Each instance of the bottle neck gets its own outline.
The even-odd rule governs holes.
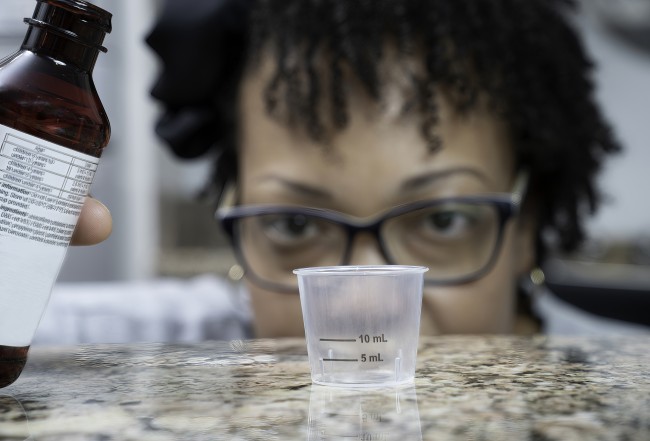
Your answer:
[[[79,69],[89,72],[93,70],[99,51],[107,52],[102,45],[105,35],[111,32],[111,14],[106,11],[91,4],[84,0],[37,0],[33,16],[24,20],[29,26],[21,49],[48,56],[62,63],[70,64]]]
[[[78,68],[91,74],[99,54],[99,48],[87,45],[82,42],[65,35],[65,30],[41,24],[42,25],[30,25],[22,45],[21,49],[31,51],[41,55],[47,56],[67,64],[71,64]]]

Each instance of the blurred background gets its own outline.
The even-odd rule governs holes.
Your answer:
[[[107,38],[108,53],[100,55],[94,75],[95,81],[112,123],[112,139],[104,155],[92,189],[93,195],[107,204],[114,215],[114,232],[110,239],[99,246],[70,248],[59,282],[143,280],[158,276],[187,276],[207,272],[227,273],[233,261],[212,217],[212,207],[196,198],[210,170],[210,158],[187,162],[177,162],[155,136],[153,129],[158,110],[149,93],[157,72],[157,59],[143,42],[160,8],[160,0],[94,0],[96,4],[113,13],[113,31]],[[650,110],[650,0],[583,0],[576,24],[598,67],[595,79],[599,88],[597,97],[627,150],[610,162],[602,176],[601,185],[609,199],[589,227],[592,238],[579,253],[549,262],[548,280],[561,286],[582,278],[602,285],[632,285],[647,293],[650,288],[650,219],[650,202],[647,197],[650,186]],[[8,55],[19,47],[26,29],[22,19],[31,15],[35,2],[28,0],[3,0],[0,12],[0,54]]]

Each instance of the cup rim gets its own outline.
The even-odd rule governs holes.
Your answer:
[[[327,275],[349,276],[370,275],[397,275],[414,273],[419,274],[423,274],[430,268],[422,266],[400,265],[341,265],[339,266],[307,267],[294,269],[293,273],[299,276],[318,275],[326,274]]]

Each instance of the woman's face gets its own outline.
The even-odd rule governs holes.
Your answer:
[[[503,124],[486,111],[478,110],[463,116],[455,115],[444,102],[440,101],[440,119],[436,130],[442,141],[442,148],[431,153],[421,133],[420,119],[415,115],[406,115],[394,110],[402,107],[398,90],[385,89],[385,101],[379,106],[351,87],[349,102],[349,126],[333,136],[327,149],[314,142],[301,131],[291,129],[266,114],[263,98],[271,63],[264,63],[260,68],[248,74],[243,81],[240,98],[240,170],[239,181],[241,204],[263,204],[296,205],[326,208],[359,217],[368,217],[400,204],[426,199],[510,191],[514,181],[514,157]],[[496,262],[486,275],[472,282],[461,285],[425,288],[421,324],[421,333],[502,333],[512,331],[515,317],[515,284],[518,277],[532,266],[532,232],[514,219],[507,224],[504,241]],[[301,336],[303,332],[299,295],[268,291],[249,282],[256,337]],[[375,240],[371,235],[361,234],[354,239],[350,265],[386,264]]]

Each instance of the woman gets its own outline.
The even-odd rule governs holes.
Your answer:
[[[516,331],[531,321],[525,299],[517,296],[519,283],[535,269],[549,250],[573,250],[584,237],[583,217],[597,209],[599,197],[594,178],[607,154],[620,150],[592,97],[591,64],[564,16],[572,2],[556,0],[404,0],[358,1],[336,0],[238,0],[200,3],[189,13],[182,1],[169,1],[148,42],[162,58],[164,71],[152,94],[166,106],[157,131],[181,157],[195,157],[216,149],[218,156],[212,186],[218,196],[219,214],[247,273],[256,337],[302,335],[301,311],[292,269],[297,267],[344,264],[414,264],[428,266],[422,316],[422,333],[499,333]],[[106,214],[91,201],[84,210],[75,242],[95,242],[106,235]]]

